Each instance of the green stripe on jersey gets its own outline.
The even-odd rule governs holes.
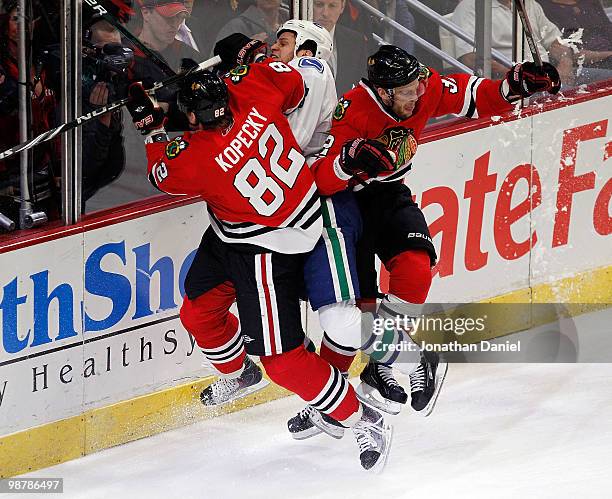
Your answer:
[[[351,298],[350,290],[347,277],[347,269],[345,269],[343,257],[343,249],[339,239],[337,229],[331,227],[331,219],[327,202],[329,200],[323,200],[322,207],[323,220],[326,233],[331,244],[335,268],[341,295],[341,300],[345,301]],[[333,266],[330,270],[334,271]]]

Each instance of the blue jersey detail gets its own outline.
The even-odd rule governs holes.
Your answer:
[[[307,256],[304,265],[304,278],[307,297],[314,311],[324,306],[350,299],[360,298],[360,292],[357,271],[357,263],[356,246],[362,232],[362,219],[353,192],[346,190],[338,192],[329,198],[322,198],[322,204],[331,199],[335,216],[335,224],[329,219],[324,220],[324,234],[331,229],[336,231],[337,237],[341,241],[340,249],[343,254],[343,277],[340,276],[331,246],[328,249],[329,238],[326,242],[325,234],[320,238],[315,247]],[[353,291],[349,296],[339,296],[344,293],[342,285],[337,293],[334,283],[339,279],[350,281]],[[330,221],[332,225],[327,225]]]
[[[324,66],[322,62],[318,59],[310,57],[302,57],[298,62],[298,67],[310,67],[316,69],[320,73],[324,73]]]

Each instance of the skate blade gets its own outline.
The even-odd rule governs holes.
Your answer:
[[[387,463],[393,437],[393,426],[385,422],[385,426],[383,430],[384,442],[384,446],[382,450],[381,455],[376,463],[373,467],[368,470],[367,469],[368,473],[379,474],[383,471]]]
[[[429,402],[422,411],[419,411],[419,413],[422,417],[426,417],[430,415],[433,411],[443,384],[445,380],[446,375],[448,368],[448,364],[445,362],[440,362],[436,371],[435,390],[433,396]]]
[[[391,415],[396,415],[400,413],[402,408],[402,404],[392,401],[383,398],[378,391],[362,381],[355,390],[357,397],[362,403]]]
[[[345,428],[332,425],[326,423],[317,411],[314,416],[310,416],[310,421],[322,432],[336,439],[342,439],[344,435]]]
[[[207,404],[202,402],[203,406],[207,408],[216,409],[226,407],[252,394],[265,388],[270,384],[268,380],[263,378],[259,382],[254,385],[245,388],[237,392],[235,396],[225,401],[218,404]]]
[[[318,427],[317,426],[313,426],[307,430],[301,432],[295,433],[291,433],[292,438],[296,440],[304,440],[315,436],[325,432]]]

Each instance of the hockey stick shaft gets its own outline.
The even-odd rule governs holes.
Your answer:
[[[515,3],[517,11],[522,23],[527,41],[529,47],[534,61],[537,66],[542,67],[542,59],[540,54],[536,43],[531,25],[526,10],[524,0],[515,0]]]
[[[15,146],[1,153],[0,154],[0,160],[6,159],[25,150],[29,149],[41,143],[51,140],[60,134],[77,127],[101,115],[115,110],[123,106],[128,103],[128,97],[120,100],[79,117],[74,120],[47,131],[30,140]],[[179,73],[163,81],[155,83],[146,93],[150,93],[178,82],[188,75],[198,71],[205,70],[218,64],[222,61],[219,56],[214,56],[185,73]]]
[[[84,5],[86,5],[102,18],[108,22],[114,27],[127,39],[136,47],[140,50],[164,72],[169,77],[173,76],[177,73],[171,69],[168,64],[147,47],[120,22],[120,21],[110,14],[108,10],[97,0],[84,0]]]

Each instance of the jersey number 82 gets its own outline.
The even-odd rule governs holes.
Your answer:
[[[258,144],[259,153],[265,162],[269,152],[268,142],[272,139],[273,145],[272,151],[268,160],[271,173],[275,176],[268,176],[267,172],[259,158],[250,158],[234,178],[234,185],[241,194],[246,198],[257,213],[263,216],[272,216],[284,202],[284,192],[279,181],[288,187],[292,188],[306,160],[299,151],[294,148],[290,149],[286,156],[290,163],[287,169],[279,163],[284,151],[284,143],[282,135],[276,126],[272,122],[266,128],[259,139]],[[249,182],[254,178],[257,182]]]

